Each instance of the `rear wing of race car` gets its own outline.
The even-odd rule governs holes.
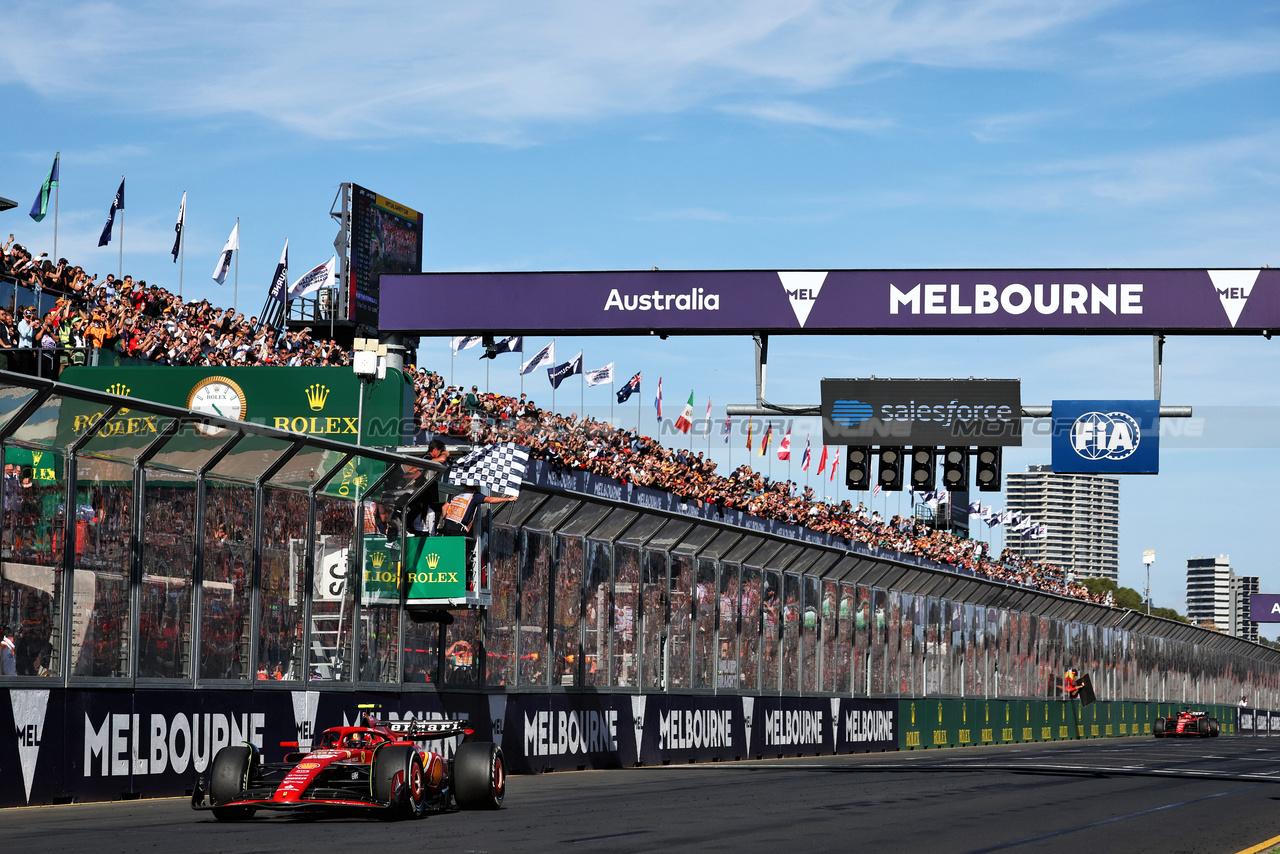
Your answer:
[[[449,720],[441,721],[408,720],[389,722],[384,725],[392,734],[407,740],[432,740],[460,736],[464,736],[468,739],[474,736],[474,730],[468,726],[467,722]]]

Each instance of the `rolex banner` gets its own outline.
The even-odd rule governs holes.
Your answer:
[[[423,600],[456,599],[466,597],[466,539],[462,537],[411,537],[406,542],[407,564],[410,568],[408,599],[410,603]]]
[[[400,554],[398,543],[389,543],[383,534],[366,534],[363,538],[364,565],[362,591],[362,600],[364,604],[384,604],[395,605],[399,604]]]

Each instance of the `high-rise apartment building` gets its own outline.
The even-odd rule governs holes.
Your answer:
[[[1196,624],[1212,624],[1217,630],[1257,643],[1258,637],[1258,624],[1249,619],[1250,595],[1258,591],[1260,579],[1256,576],[1238,576],[1231,570],[1229,555],[1220,555],[1216,557],[1200,557],[1187,559],[1187,618]]]
[[[1079,577],[1101,577],[1119,581],[1119,478],[1098,475],[1054,473],[1049,465],[1029,466],[1026,473],[1010,472],[1006,474],[1005,492],[1007,509],[1019,512],[1047,528],[1047,538],[1040,539],[1006,540],[1023,555],[1035,560],[1046,560]]]

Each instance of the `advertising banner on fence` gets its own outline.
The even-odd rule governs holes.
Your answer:
[[[1021,444],[1021,405],[1020,380],[864,379],[824,379],[821,383],[823,443],[831,445],[1017,446]]]
[[[1129,333],[1136,332],[1251,333],[1280,328],[1280,269],[1115,269],[1007,270],[653,271],[505,273],[439,273],[381,276],[380,330],[440,335],[469,333],[626,334],[661,332],[701,334],[994,332]]]
[[[1054,400],[1053,404],[1052,470],[1059,473],[1157,474],[1159,465],[1160,417],[1158,400]]]

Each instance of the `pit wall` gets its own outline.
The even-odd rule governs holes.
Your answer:
[[[1083,708],[1079,703],[1056,700],[993,700],[917,699],[899,701],[899,749],[906,750],[1136,736],[1152,736],[1152,720],[1175,715],[1182,708],[1205,711],[1220,721],[1221,735],[1235,735],[1238,729],[1236,708],[1222,705],[1116,702],[1099,701]],[[1259,712],[1257,718],[1268,719],[1268,712]],[[1252,723],[1247,734],[1253,734]]]
[[[268,762],[283,759],[282,740],[308,745],[325,728],[356,723],[359,704],[373,703],[384,720],[453,719],[469,721],[478,738],[501,745],[511,772],[526,773],[854,753],[1067,739],[1096,737],[1149,736],[1154,717],[1177,713],[1176,704],[1100,702],[1083,709],[1060,701],[1026,701],[562,692],[527,693],[318,691],[268,686],[233,690],[0,688],[0,807],[185,795],[220,747],[249,741],[263,749]],[[1224,706],[1199,706],[1220,719],[1223,734],[1280,735],[1280,712],[1241,710]],[[432,748],[451,756],[455,743],[431,742]]]

